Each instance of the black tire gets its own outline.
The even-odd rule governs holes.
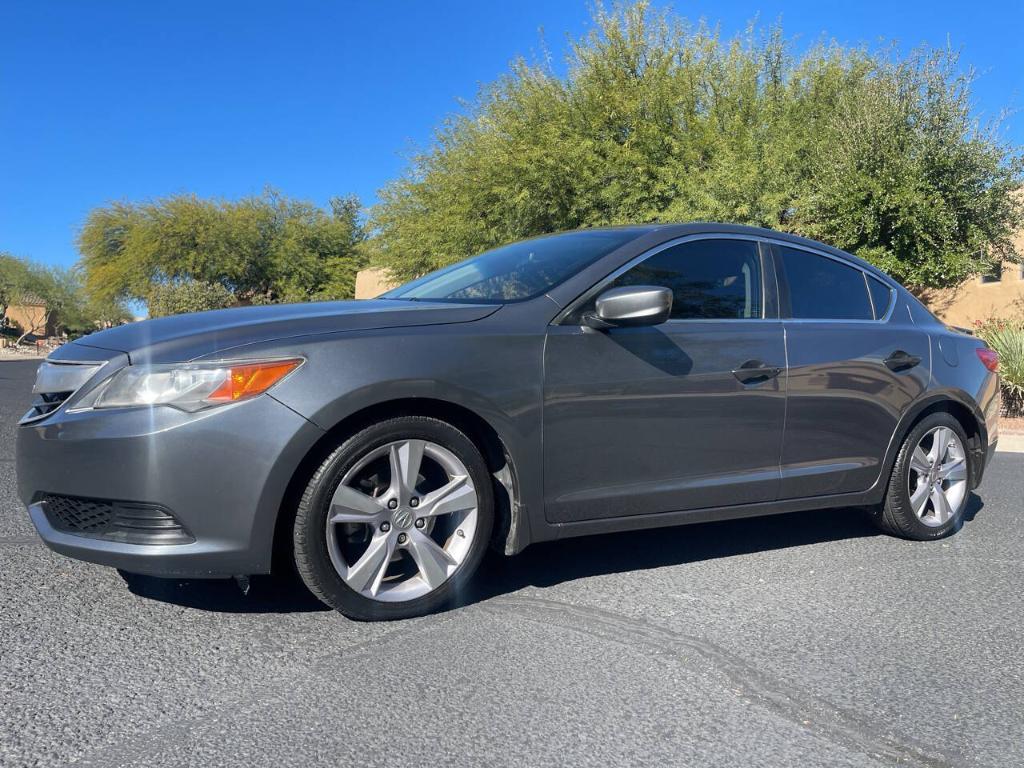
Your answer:
[[[962,526],[969,493],[958,511],[940,527],[928,526],[919,519],[911,507],[909,484],[910,460],[913,450],[930,430],[942,426],[953,430],[964,447],[968,445],[967,437],[960,423],[949,414],[940,412],[929,415],[916,424],[903,441],[891,474],[884,502],[873,514],[874,521],[883,532],[897,537],[922,541],[940,539],[958,530]],[[973,488],[973,470],[969,458],[966,462],[968,490]]]
[[[347,438],[320,466],[309,481],[297,509],[293,534],[295,564],[300,577],[312,593],[330,607],[354,620],[398,620],[428,614],[453,604],[457,596],[466,593],[465,586],[477,568],[488,546],[494,519],[494,505],[492,480],[480,451],[468,437],[452,425],[434,418],[415,416],[403,416],[376,423]],[[402,602],[384,602],[363,595],[351,588],[333,566],[328,549],[327,534],[327,516],[332,497],[346,472],[368,453],[391,442],[407,439],[428,440],[451,451],[467,469],[477,493],[477,528],[468,552],[456,571],[434,590],[422,596]]]

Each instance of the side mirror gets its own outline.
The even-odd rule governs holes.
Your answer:
[[[658,325],[668,320],[671,313],[673,294],[668,288],[650,286],[627,286],[608,290],[598,296],[595,303],[595,311],[584,316],[583,321],[586,326],[601,329],[616,327],[633,327]]]

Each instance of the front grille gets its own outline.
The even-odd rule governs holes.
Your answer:
[[[90,362],[52,361],[48,359],[40,365],[32,391],[34,397],[29,410],[21,419],[20,424],[27,424],[43,419],[61,407],[67,400],[96,374],[105,363],[101,362]]]
[[[194,538],[167,508],[156,504],[95,499],[52,494],[44,494],[41,499],[45,513],[51,525],[57,530],[87,537],[134,544],[180,544],[193,542]]]
[[[34,420],[47,415],[61,406],[73,393],[71,390],[66,392],[46,393],[37,394],[31,404],[29,412],[23,418],[25,421]]]

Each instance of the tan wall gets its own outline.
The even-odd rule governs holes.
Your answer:
[[[1024,314],[1024,278],[1021,264],[1004,264],[1001,281],[984,283],[976,276],[954,288],[926,291],[919,297],[937,316],[948,324],[970,328],[975,322],[994,317],[1006,317]]]
[[[977,322],[996,317],[1024,316],[1024,264],[1004,264],[1000,281],[984,283],[979,277],[971,278],[955,288],[923,292],[919,297],[939,318],[951,325],[969,328]],[[1015,251],[1024,255],[1024,229],[1020,229],[1014,240]],[[1016,194],[1024,196],[1024,189]]]
[[[23,332],[33,325],[42,321],[46,313],[45,305],[11,305],[7,307],[6,316],[8,323]],[[49,336],[54,335],[54,325],[52,317],[45,330],[37,331],[37,336]]]
[[[369,268],[357,272],[355,287],[355,299],[362,299],[373,298],[397,286],[397,282],[389,280],[385,271],[377,268]]]

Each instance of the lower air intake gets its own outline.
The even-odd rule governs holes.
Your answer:
[[[45,513],[51,525],[59,531],[88,537],[133,544],[181,544],[194,542],[194,538],[174,516],[170,510],[155,504],[95,499],[51,494],[46,494],[41,498]]]

